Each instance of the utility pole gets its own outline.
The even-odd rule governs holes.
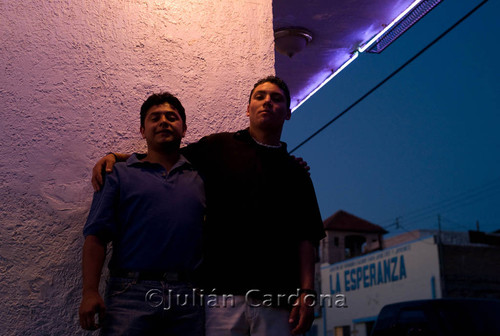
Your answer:
[[[442,244],[441,235],[441,217],[439,213],[438,216],[438,235],[437,239],[438,257],[440,273],[441,296],[441,297],[445,297],[447,296],[445,283],[444,264],[444,257],[443,253],[444,253]]]
[[[440,214],[437,215],[438,221],[438,243],[441,243],[441,218]]]

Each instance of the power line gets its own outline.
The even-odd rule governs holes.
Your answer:
[[[490,182],[481,186],[467,191],[447,199],[437,202],[416,210],[411,211],[405,214],[396,216],[396,220],[400,221],[401,219],[413,221],[413,222],[422,220],[434,215],[438,212],[443,212],[474,203],[497,194],[500,192],[500,177]],[[385,222],[387,223],[387,227],[394,226],[393,219],[380,222],[383,227]]]
[[[380,225],[386,229],[394,227],[396,230],[403,227],[402,222],[406,226],[413,226],[439,214],[445,213],[457,208],[466,206],[500,194],[500,176],[490,182],[469,190],[447,199],[437,202],[416,210],[398,216],[390,220],[382,221]],[[444,220],[451,223],[452,221],[448,219]],[[454,224],[463,225],[455,222]]]
[[[399,225],[398,229],[404,232],[405,232],[415,239],[421,238],[420,237],[419,233],[415,232],[412,230],[407,229],[405,226]],[[430,245],[434,245],[434,242],[429,243],[424,241],[421,241],[421,243],[429,244]]]
[[[445,222],[449,223],[456,227],[457,226],[463,229],[470,230],[471,228],[470,226],[460,223],[457,222],[447,218],[444,218],[442,215],[441,218],[444,223]],[[474,223],[470,225],[475,225],[475,223]]]
[[[455,28],[489,0],[484,0],[470,11],[468,13],[440,35],[402,65],[362,96],[353,103],[332,119],[290,151],[290,155],[292,153],[303,145],[308,142],[317,135],[338,119],[345,114],[384,84],[417,58],[427,50]]]

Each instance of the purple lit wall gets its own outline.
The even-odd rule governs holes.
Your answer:
[[[91,202],[90,170],[97,159],[110,150],[127,152],[144,150],[144,146],[139,133],[139,106],[152,91],[169,90],[180,98],[186,108],[188,116],[188,143],[214,131],[235,130],[246,126],[245,108],[249,90],[256,79],[274,72],[273,30],[271,0],[236,1],[158,0],[118,0],[86,1],[66,0],[44,1],[0,1],[0,143],[0,300],[0,330],[2,335],[70,335],[85,334],[79,330],[77,312],[81,291],[80,254],[83,241],[81,231]]]

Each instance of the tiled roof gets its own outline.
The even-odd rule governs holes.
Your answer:
[[[342,231],[364,232],[367,233],[380,233],[384,234],[388,232],[380,226],[373,224],[365,220],[355,216],[340,209],[331,216],[324,221],[325,230]]]

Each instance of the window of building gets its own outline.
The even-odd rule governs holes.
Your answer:
[[[337,326],[339,327],[335,327],[334,332],[334,336],[350,336],[350,326]]]
[[[366,242],[366,238],[364,236],[360,235],[349,235],[345,237],[345,258],[349,258],[361,255],[362,253],[362,247],[365,242]]]

